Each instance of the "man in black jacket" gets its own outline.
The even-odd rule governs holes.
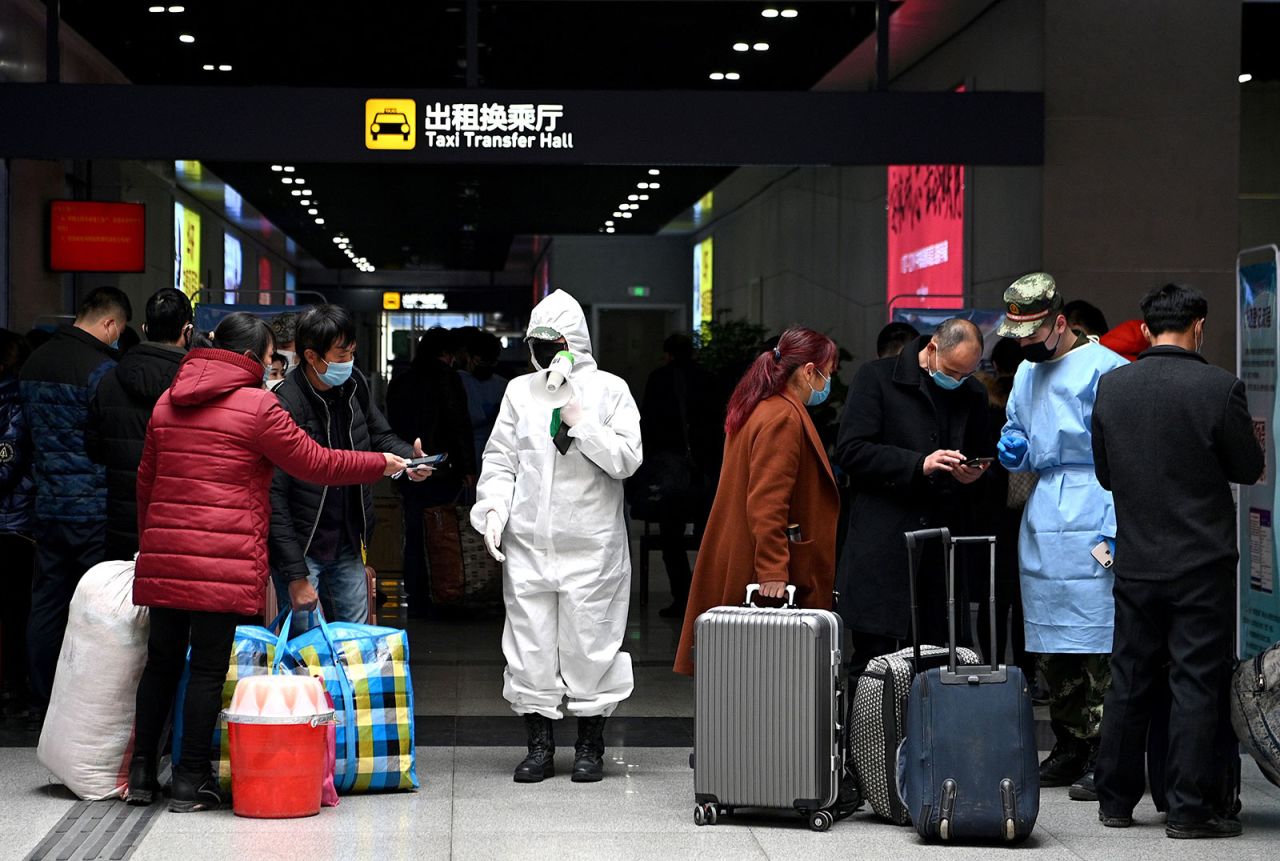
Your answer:
[[[1174,838],[1229,837],[1242,833],[1239,821],[1216,800],[1225,796],[1219,744],[1233,653],[1233,620],[1238,549],[1231,483],[1254,484],[1262,475],[1265,458],[1255,435],[1244,384],[1227,371],[1211,366],[1199,354],[1207,311],[1206,298],[1194,289],[1170,283],[1150,293],[1142,302],[1143,331],[1153,345],[1134,362],[1100,378],[1092,420],[1092,445],[1099,484],[1113,492],[1117,519],[1114,565],[1115,630],[1112,657],[1112,688],[1106,696],[1095,780],[1103,825],[1127,828],[1144,789],[1143,761],[1154,685],[1169,660],[1173,704],[1169,725],[1166,834]]]
[[[459,499],[463,491],[474,486],[477,472],[473,435],[465,387],[451,363],[457,350],[455,334],[441,328],[432,328],[421,335],[410,369],[392,379],[387,392],[388,419],[395,433],[405,439],[420,438],[427,453],[434,454],[447,453],[448,459],[443,470],[427,485],[400,485],[403,500],[406,585],[410,601],[410,615],[417,617],[428,616],[430,604],[425,546],[424,511],[430,507],[451,504]]]
[[[99,287],[90,292],[81,303],[74,324],[61,326],[51,339],[34,351],[21,370],[20,388],[30,425],[36,490],[37,547],[28,638],[32,699],[31,724],[41,724],[52,686],[73,592],[84,572],[105,559],[106,480],[104,468],[90,461],[84,444],[89,405],[102,379],[117,363],[119,355],[115,347],[133,312],[128,297],[115,287]]]
[[[364,623],[368,617],[368,595],[363,554],[375,524],[372,491],[368,485],[326,487],[304,482],[277,468],[272,484],[269,550],[280,607],[292,606],[297,611],[313,609],[319,599],[327,620]],[[315,441],[331,449],[393,452],[405,458],[423,455],[420,442],[412,446],[397,438],[371,399],[368,382],[354,367],[357,334],[350,314],[340,306],[326,304],[311,307],[298,318],[296,336],[300,363],[274,391],[283,408]],[[306,620],[295,613],[294,634],[307,630]],[[410,480],[421,480],[431,473],[427,469],[409,472]]]
[[[147,428],[155,403],[171,383],[190,343],[193,315],[189,299],[180,291],[167,286],[159,290],[148,299],[143,331],[147,341],[131,349],[114,369],[104,377],[90,405],[85,441],[90,459],[106,467],[107,493],[106,559],[130,560],[138,550],[136,498],[136,480]]]
[[[909,587],[904,532],[930,528],[959,526],[981,497],[967,488],[981,477],[988,465],[964,466],[965,459],[991,454],[986,389],[971,376],[980,362],[984,346],[980,330],[968,320],[953,319],[943,322],[932,336],[921,336],[896,356],[868,362],[855,375],[842,418],[834,460],[850,477],[854,500],[847,513],[848,533],[838,565],[839,608],[852,634],[854,651],[850,669],[860,671],[872,657],[892,651],[909,635]],[[920,594],[922,642],[946,642],[945,599],[938,548],[927,548],[921,565]]]

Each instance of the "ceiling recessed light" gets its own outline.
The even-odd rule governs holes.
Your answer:
[[[615,211],[611,214],[616,218],[619,217],[623,216],[622,215],[621,211]]]
[[[631,201],[635,201],[639,199],[638,195],[632,194],[628,196],[628,200]]]
[[[650,189],[658,189],[660,188],[660,184],[655,182],[656,183],[650,183],[649,186]]]
[[[147,10],[151,13],[161,13],[165,12],[165,6],[150,6]]]
[[[309,199],[303,198],[299,200],[300,205],[305,206],[309,206],[313,202]]]
[[[730,72],[725,75],[726,80],[732,81],[736,81],[740,79],[740,74],[736,72]]]
[[[624,211],[629,210],[632,205],[625,203],[619,205],[619,210]]]
[[[276,164],[271,165],[271,170],[274,172],[279,172],[283,170],[283,166]]]
[[[762,17],[769,18],[777,18],[779,15],[779,11],[774,8],[767,8],[761,11]]]
[[[651,176],[660,176],[660,169],[653,168],[648,170],[648,174]]]
[[[204,64],[201,68],[205,71],[213,71],[215,68],[215,66],[211,64]]]
[[[180,5],[168,6],[168,12],[171,13],[177,14],[185,12],[185,7]]]
[[[303,189],[302,194],[306,196],[310,196],[312,194],[311,190],[307,189]],[[301,180],[297,181],[301,183]]]
[[[632,213],[628,212],[623,212],[622,215],[623,218],[630,218],[632,217]]]
[[[227,72],[232,71],[232,66],[228,64],[222,64],[218,66],[218,70],[222,72]]]
[[[749,51],[750,47],[748,43],[742,42],[738,42],[733,44],[733,50],[737,52],[744,52]]]
[[[187,44],[191,44],[195,42],[195,37],[191,35],[187,34],[181,34],[179,37],[180,42]]]
[[[336,236],[334,237],[333,237],[332,241],[336,244],[341,242],[341,238]]]
[[[281,178],[282,184],[293,184],[293,178],[285,176]]]
[[[760,52],[768,51],[770,47],[768,42],[757,42],[752,45],[752,49],[755,51]]]
[[[720,81],[724,79],[724,74],[720,72],[714,72],[709,75],[710,80],[715,81]]]
[[[649,195],[645,194],[641,194],[637,196],[641,201],[645,201],[649,200]]]
[[[650,187],[650,183],[646,182],[637,182],[637,188],[642,189],[647,189]]]
[[[287,165],[282,168],[286,172],[291,173],[295,172],[295,167],[293,166]]]
[[[615,221],[611,220],[606,220],[605,222],[605,226],[608,227],[614,226]]]
[[[307,210],[308,214],[314,216],[318,214],[318,209],[314,208],[311,208]]]
[[[319,225],[323,225],[325,223],[325,219],[321,217],[316,217],[314,220],[315,224]]]
[[[293,189],[290,193],[294,196],[301,196],[303,192],[301,190],[297,189]]]
[[[1243,73],[1238,76],[1238,82],[1242,84],[1247,83],[1252,80],[1253,76],[1249,73]]]
[[[793,19],[798,16],[798,11],[792,8],[782,9],[780,14],[782,18]]]
[[[611,234],[615,233],[615,228],[613,227],[607,227],[605,230],[606,233]]]

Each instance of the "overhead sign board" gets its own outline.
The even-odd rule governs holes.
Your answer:
[[[9,83],[0,88],[0,116],[27,118],[0,126],[0,157],[166,159],[399,163],[829,165],[890,164],[1034,165],[1043,163],[1043,94],[1030,92],[800,92],[365,90],[334,88],[220,87]]]

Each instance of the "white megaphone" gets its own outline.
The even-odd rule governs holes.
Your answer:
[[[566,350],[557,354],[548,367],[532,375],[530,382],[531,393],[535,403],[554,409],[561,408],[568,404],[575,397],[575,390],[569,379],[574,363],[573,355]]]

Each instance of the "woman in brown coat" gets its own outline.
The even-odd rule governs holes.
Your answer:
[[[783,333],[776,349],[759,355],[736,388],[728,407],[724,462],[715,499],[696,564],[674,671],[692,676],[694,628],[697,617],[711,607],[742,604],[748,584],[760,583],[762,596],[781,598],[787,585],[796,586],[796,603],[801,608],[830,609],[832,605],[839,496],[826,453],[806,408],[825,401],[837,358],[837,346],[828,338],[807,328],[792,328]],[[789,525],[798,524],[802,538],[792,542],[786,531]]]

